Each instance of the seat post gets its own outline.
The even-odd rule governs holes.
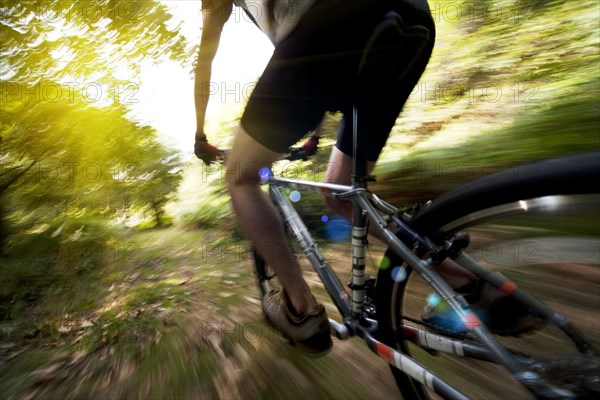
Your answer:
[[[366,152],[367,148],[366,143],[365,128],[367,128],[366,122],[362,115],[359,115],[359,112],[362,108],[360,103],[353,105],[353,165],[352,186],[355,188],[366,188],[368,180],[367,163],[367,156]]]

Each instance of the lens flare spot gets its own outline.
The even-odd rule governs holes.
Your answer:
[[[259,168],[258,175],[260,180],[262,181],[266,181],[270,179],[272,175],[271,170],[268,168],[264,167],[260,169]]]
[[[329,218],[327,215],[323,215],[321,218],[321,221],[325,223],[328,222]]]
[[[432,307],[435,307],[439,305],[441,301],[441,299],[439,295],[435,293],[432,293],[428,295],[427,300],[427,304]]]
[[[351,232],[351,228],[349,222],[342,218],[336,217],[330,220],[326,227],[326,234],[329,240],[336,242],[340,242],[345,240],[349,238]]]
[[[384,255],[381,260],[379,264],[379,268],[384,270],[389,268],[389,267],[391,263],[390,258]]]
[[[297,191],[292,191],[289,196],[289,197],[292,202],[296,202],[300,201],[301,197],[301,194]]]
[[[392,270],[391,274],[392,278],[395,282],[401,282],[405,281],[407,276],[406,269],[402,267],[397,266],[392,269]]]

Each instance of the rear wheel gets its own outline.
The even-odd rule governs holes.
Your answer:
[[[470,234],[470,244],[463,252],[487,268],[500,272],[543,303],[570,319],[589,341],[592,349],[587,356],[579,352],[572,342],[561,330],[549,325],[521,337],[495,337],[507,348],[532,360],[547,360],[545,365],[539,364],[537,372],[549,380],[584,397],[595,398],[600,392],[600,372],[597,355],[600,337],[600,324],[597,311],[600,307],[600,195],[566,196],[543,196],[544,192],[551,194],[565,188],[538,176],[533,181],[540,196],[524,201],[517,196],[521,188],[512,175],[505,172],[505,177],[473,183],[470,188],[448,196],[416,216],[410,224],[436,241],[449,240],[457,231]],[[411,341],[418,330],[453,336],[466,341],[475,339],[459,335],[449,327],[431,326],[422,322],[421,315],[426,306],[440,301],[432,288],[391,251],[387,251],[385,268],[380,269],[377,285],[378,294],[377,305],[380,339],[413,358],[470,398],[532,398],[500,365],[425,350]],[[404,398],[428,399],[438,397],[394,367],[392,371]],[[592,165],[578,161],[567,165],[579,165],[584,172],[598,175],[598,162]],[[496,188],[512,182],[515,190],[511,193],[498,193]],[[582,180],[579,189],[571,188],[567,190],[586,192],[591,181]],[[564,170],[565,164],[558,164],[554,174]],[[571,171],[571,179],[577,180],[576,171]],[[545,174],[546,169],[534,169]]]
[[[600,325],[597,311],[600,307],[600,239],[597,228],[600,224],[600,196],[595,196],[580,204],[553,210],[552,214],[532,212],[518,216],[497,216],[490,221],[461,227],[461,231],[470,233],[471,243],[465,252],[472,258],[505,276],[552,309],[566,316],[587,338],[596,357],[600,338]],[[453,336],[457,332],[446,326],[432,326],[422,323],[421,316],[425,307],[441,300],[424,280],[410,270],[397,255],[388,251],[389,267],[379,273],[378,290],[384,291],[388,300],[377,305],[381,329],[386,332],[382,338],[403,352],[410,355],[437,375],[468,396],[475,398],[524,398],[528,396],[500,366],[487,362],[431,353],[412,343],[408,337],[414,328]],[[496,337],[500,342],[517,354],[522,354],[552,362],[550,370],[544,371],[548,378],[577,392],[600,394],[598,383],[600,376],[595,360],[582,357],[570,339],[560,330],[552,326],[544,327],[519,337]],[[405,398],[431,398],[429,393],[397,369],[392,371]],[[593,369],[585,371],[586,376],[577,377],[582,372],[567,363],[596,365]],[[462,341],[471,339],[457,335]]]

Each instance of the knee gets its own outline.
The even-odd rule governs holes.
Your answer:
[[[230,192],[237,192],[237,190],[250,189],[254,190],[259,188],[261,180],[261,172],[269,169],[273,162],[279,159],[281,155],[270,150],[263,145],[259,143],[248,134],[240,124],[236,134],[236,138],[232,148],[228,155],[225,170],[225,182]]]
[[[228,160],[225,169],[225,182],[230,193],[233,194],[238,188],[251,187],[258,187],[260,183],[260,175],[261,167],[253,163],[247,163],[243,164],[235,160]]]

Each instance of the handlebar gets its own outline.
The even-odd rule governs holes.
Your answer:
[[[289,147],[289,152],[281,160],[295,161],[299,160],[306,161],[312,156],[316,153],[316,146],[314,151],[308,151],[303,147]],[[218,149],[221,154],[215,162],[218,163],[224,164],[228,153],[230,152],[230,149]]]

